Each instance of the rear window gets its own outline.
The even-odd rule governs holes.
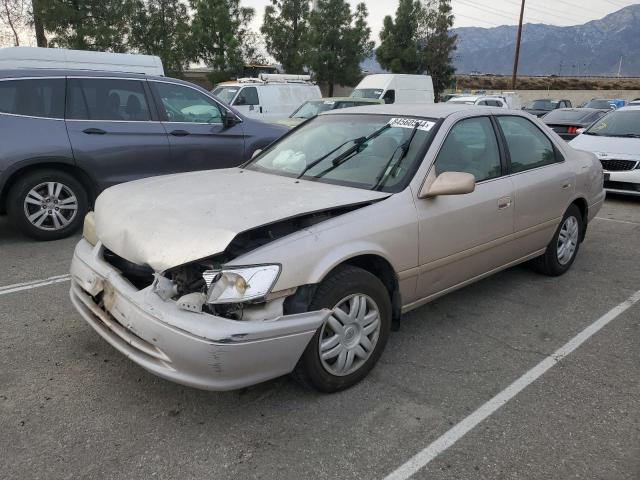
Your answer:
[[[561,122],[559,123],[576,122],[580,122],[589,118],[593,116],[595,121],[594,111],[586,111],[588,112],[577,110],[573,111],[563,110],[555,110],[548,113],[544,118],[545,123]]]
[[[0,113],[5,113],[29,116],[51,118],[64,118],[65,79],[26,79],[19,80],[0,81]]]

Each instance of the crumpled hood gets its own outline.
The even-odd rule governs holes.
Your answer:
[[[583,150],[595,153],[598,157],[624,159],[640,159],[640,139],[636,138],[611,137],[581,134],[569,142],[570,146],[579,150]]]
[[[250,229],[307,213],[386,198],[387,193],[308,181],[236,168],[154,177],[115,186],[106,190],[98,197],[95,207],[96,232],[99,239],[109,249],[118,255],[137,264],[151,266],[156,272],[223,252],[237,234]]]

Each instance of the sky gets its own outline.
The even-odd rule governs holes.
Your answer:
[[[526,0],[524,19],[525,23],[545,23],[555,25],[571,25],[582,24],[594,19],[600,18],[625,6],[640,3],[640,0]],[[452,0],[453,11],[455,15],[455,27],[477,26],[482,27],[494,27],[500,25],[514,25],[518,23],[521,0]],[[369,10],[369,21],[372,31],[372,39],[378,43],[380,30],[385,16],[394,14],[398,4],[398,0],[363,0]],[[255,8],[256,14],[252,24],[254,30],[259,31],[265,7],[271,0],[240,0],[243,5]],[[23,43],[27,45],[36,43],[30,31],[23,31]],[[0,46],[10,46],[11,38],[7,36],[5,31],[0,31]],[[348,0],[354,6],[362,0]]]

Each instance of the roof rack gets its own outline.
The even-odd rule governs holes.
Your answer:
[[[266,74],[262,73],[258,78],[240,78],[236,80],[240,83],[311,83],[311,79],[310,75],[300,75],[278,74]]]

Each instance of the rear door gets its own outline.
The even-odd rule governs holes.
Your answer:
[[[156,100],[163,125],[168,135],[171,150],[172,168],[176,172],[226,168],[237,166],[245,160],[245,140],[242,122],[226,128],[223,122],[223,114],[226,110],[212,98],[196,88],[185,85],[157,80],[149,80],[149,84]]]
[[[529,254],[546,246],[567,208],[575,190],[575,173],[549,138],[530,120],[521,116],[500,115],[495,117],[504,137],[510,163],[511,178],[515,189],[515,232],[520,234],[518,242],[523,255]]]
[[[69,78],[67,84],[66,125],[76,163],[92,176],[101,190],[118,183],[149,176],[172,173],[169,145],[166,133],[152,111],[150,98],[144,81],[135,79],[97,78]]]

